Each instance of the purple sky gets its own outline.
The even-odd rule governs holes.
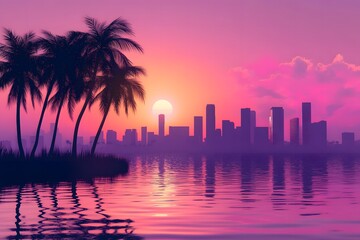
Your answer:
[[[360,1],[352,0],[312,0],[307,1],[275,0],[271,1],[243,0],[128,0],[100,1],[36,0],[30,1],[2,0],[0,11],[0,27],[11,28],[19,34],[31,30],[38,33],[44,29],[60,34],[68,30],[86,30],[82,19],[86,16],[91,16],[103,21],[109,21],[118,17],[126,18],[133,26],[135,33],[134,39],[143,45],[146,54],[130,53],[133,62],[146,68],[147,76],[141,79],[147,92],[146,104],[140,104],[136,115],[130,114],[127,119],[123,114],[119,117],[111,113],[103,130],[113,129],[121,133],[127,128],[138,128],[143,125],[147,125],[156,132],[156,119],[151,113],[152,104],[157,100],[163,98],[168,100],[174,105],[174,112],[166,123],[174,125],[192,125],[192,115],[204,115],[206,103],[215,103],[217,108],[217,126],[220,127],[221,119],[230,119],[238,126],[240,107],[251,107],[258,111],[258,122],[260,126],[266,126],[270,107],[278,105],[284,106],[287,118],[300,116],[301,101],[313,101],[314,110],[313,119],[316,121],[324,119],[329,120],[329,139],[339,139],[341,130],[360,132],[360,73]],[[6,90],[0,94],[0,111],[6,111],[6,116],[0,119],[1,138],[15,137],[15,108],[6,106]],[[100,120],[97,110],[93,109],[85,118],[87,125],[82,127],[80,134],[87,136],[94,135]],[[23,117],[24,132],[28,135],[33,134],[39,113],[37,105],[36,111],[31,111]],[[59,128],[67,137],[74,124],[69,120],[65,112]],[[45,121],[45,131],[48,131],[48,123],[54,121],[54,115],[47,114]]]

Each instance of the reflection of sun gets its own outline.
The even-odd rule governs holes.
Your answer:
[[[159,100],[158,100],[153,104],[152,109],[153,114],[156,115],[163,114],[168,115],[172,113],[173,108],[170,102],[166,100],[162,99],[161,99]]]

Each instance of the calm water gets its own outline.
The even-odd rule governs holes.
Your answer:
[[[114,239],[184,239],[360,239],[360,158],[320,157],[243,157],[231,155],[206,156],[184,155],[156,155],[131,157],[130,171],[127,176],[110,180],[100,179],[89,182],[60,183],[51,185],[27,185],[0,189],[0,239],[7,238],[15,239],[26,238],[82,238],[89,239],[99,237]]]

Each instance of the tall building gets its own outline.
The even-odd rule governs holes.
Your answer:
[[[256,111],[252,110],[251,109],[250,116],[250,141],[253,145],[254,143],[254,137],[256,125]]]
[[[294,145],[299,145],[300,143],[299,125],[299,118],[294,118],[290,120],[290,143]]]
[[[250,144],[251,136],[251,112],[250,108],[242,108],[241,111],[241,129],[242,138],[241,143],[244,144],[248,145]]]
[[[106,144],[116,144],[117,142],[117,135],[116,131],[110,130],[108,130],[106,134]]]
[[[284,143],[284,111],[282,107],[273,107],[272,106],[269,120],[270,126],[270,141],[274,144],[279,145]]]
[[[206,142],[213,141],[215,137],[215,105],[213,104],[207,104],[206,109]]]
[[[158,119],[158,125],[159,129],[158,131],[159,137],[164,137],[165,135],[165,115],[163,114],[159,114]]]
[[[303,103],[302,104],[302,139],[303,145],[309,145],[311,136],[311,129],[310,131],[311,125],[311,103],[309,102],[305,102]]]
[[[141,127],[141,143],[143,146],[147,145],[147,127]]]
[[[203,117],[201,116],[195,116],[194,119],[194,137],[196,142],[201,143],[203,140]]]

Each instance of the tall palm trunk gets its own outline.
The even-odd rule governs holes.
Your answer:
[[[101,122],[99,127],[95,138],[91,149],[91,154],[92,156],[95,152],[95,151],[99,137],[101,132],[106,119],[109,112],[110,108],[111,105],[109,104],[105,111]]]
[[[20,158],[23,159],[25,158],[25,155],[22,143],[21,130],[20,121],[21,103],[21,97],[22,96],[18,95],[17,100],[16,115],[16,119],[17,135],[18,149],[19,147]]]
[[[80,123],[87,107],[91,99],[91,92],[87,94],[87,96],[83,106],[81,110],[77,119],[74,131],[72,147],[72,156],[75,157],[76,157],[77,153],[77,138],[80,125]],[[94,68],[94,72],[92,74],[92,84],[90,87],[90,92],[91,90],[92,91],[94,86],[95,86],[96,77],[98,66],[98,62],[97,60]]]
[[[52,139],[51,145],[49,150],[49,154],[52,154],[54,150],[56,137],[57,133],[58,124],[60,116],[61,111],[65,97],[65,95],[61,100],[58,110],[55,123]]]
[[[72,147],[72,156],[75,157],[76,157],[77,153],[77,139],[80,123],[83,116],[88,105],[90,101],[90,96],[88,95],[81,110],[77,119],[74,131]]]
[[[46,108],[47,108],[48,101],[53,87],[53,84],[51,84],[47,90],[47,93],[44,102],[42,110],[39,121],[37,128],[35,140],[34,145],[32,149],[30,157],[33,158],[35,154],[38,144],[39,137],[42,123]]]

